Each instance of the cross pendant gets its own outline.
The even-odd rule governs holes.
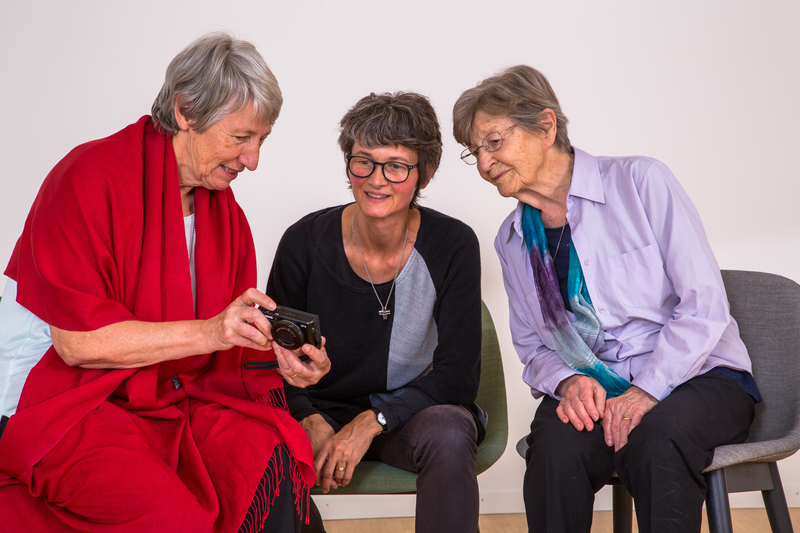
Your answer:
[[[381,315],[385,321],[388,317],[391,313],[391,311],[387,309],[384,308],[379,311],[379,315]]]

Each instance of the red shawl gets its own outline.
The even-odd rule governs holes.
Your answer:
[[[242,372],[243,361],[274,358],[274,354],[238,348],[129,370],[94,370],[68,367],[51,347],[31,372],[24,387],[17,412],[10,418],[0,443],[0,516],[30,516],[24,530],[62,530],[107,531],[116,521],[125,521],[124,530],[205,531],[237,531],[258,491],[268,494],[269,472],[279,477],[279,449],[287,449],[291,457],[296,503],[303,512],[314,477],[313,458],[306,434],[284,407],[282,382],[275,371]],[[138,320],[155,322],[211,318],[257,282],[255,251],[249,226],[231,191],[195,190],[197,315],[193,303],[176,161],[170,137],[157,132],[148,116],[114,135],[77,147],[52,170],[39,191],[5,274],[18,282],[17,301],[50,325],[69,331],[90,331],[119,321]],[[146,517],[131,523],[126,507],[148,503],[115,500],[113,484],[98,496],[97,480],[123,481],[127,490],[141,486],[144,499],[158,499],[162,506],[176,505],[174,523],[149,524]],[[262,522],[269,510],[268,500],[256,513]],[[141,460],[139,454],[154,454],[155,460]]]

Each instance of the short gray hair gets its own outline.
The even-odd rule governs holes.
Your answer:
[[[419,180],[410,206],[417,208],[421,188],[429,183],[439,166],[442,153],[442,140],[440,127],[434,108],[426,96],[411,92],[394,92],[396,93],[371,94],[361,99],[345,114],[340,123],[339,145],[345,155],[350,155],[355,142],[365,147],[370,148],[399,145],[417,151]]]
[[[547,78],[537,70],[527,65],[518,65],[504,70],[482,81],[475,87],[464,92],[459,98],[453,108],[453,133],[456,141],[465,146],[471,145],[470,135],[473,119],[479,111],[493,117],[507,117],[531,133],[547,133],[547,128],[541,124],[544,109],[552,109],[556,117],[556,135],[555,146],[559,151],[567,153],[571,148],[567,127],[568,120],[562,111],[558,100]]]
[[[179,129],[174,111],[176,102],[182,114],[191,122],[193,130],[201,133],[219,121],[223,116],[238,111],[252,103],[257,119],[266,124],[273,124],[278,117],[283,101],[278,82],[260,54],[250,42],[234,38],[225,32],[214,32],[201,37],[190,44],[172,60],[167,69],[164,84],[152,107],[151,114],[156,125],[162,130],[174,135]]]

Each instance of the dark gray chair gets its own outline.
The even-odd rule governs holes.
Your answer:
[[[774,274],[742,271],[722,271],[723,278],[731,308],[731,314],[739,325],[741,337],[748,349],[753,365],[753,373],[764,401],[756,406],[756,416],[746,443],[720,446],[715,449],[713,462],[704,472],[708,486],[706,504],[710,533],[732,533],[732,527],[728,493],[735,492],[761,491],[771,528],[774,533],[787,533],[793,530],[786,500],[776,462],[793,454],[800,448],[800,359],[800,285],[791,280]]]
[[[771,528],[774,533],[794,532],[776,461],[793,455],[800,447],[800,347],[800,285],[782,276],[758,272],[723,270],[722,275],[731,310],[753,363],[753,373],[764,401],[757,405],[755,418],[746,443],[716,447],[712,464],[703,471],[708,485],[706,504],[710,533],[733,533],[728,493],[761,491]],[[632,529],[632,499],[617,478],[613,478],[614,533],[630,533]],[[524,438],[517,443],[517,451],[523,456],[528,446]]]

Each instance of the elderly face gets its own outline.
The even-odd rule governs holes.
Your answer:
[[[419,167],[412,169],[407,180],[401,183],[394,183],[386,180],[382,171],[382,167],[376,165],[371,175],[365,178],[358,177],[347,171],[351,183],[353,195],[360,211],[370,219],[382,219],[400,215],[405,219],[416,189],[419,178]],[[416,151],[401,145],[368,148],[354,142],[350,155],[365,157],[379,163],[390,162],[394,161],[412,166],[418,164],[418,155]]]
[[[480,148],[477,153],[477,168],[482,178],[496,187],[503,197],[518,197],[519,193],[529,189],[535,189],[538,179],[543,175],[546,161],[545,153],[548,147],[542,136],[531,133],[519,126],[509,129],[515,123],[507,117],[494,117],[478,111],[473,119],[470,138],[472,147],[479,147],[483,145],[483,141],[488,135],[505,131],[502,137],[504,141],[501,148],[493,152]]]
[[[225,190],[240,172],[246,169],[254,171],[258,164],[260,147],[271,131],[273,125],[261,123],[255,116],[252,104],[225,116],[201,134],[193,130],[187,120],[176,111],[176,116],[180,131],[172,138],[179,169],[181,187],[195,187],[200,186],[212,190]]]

